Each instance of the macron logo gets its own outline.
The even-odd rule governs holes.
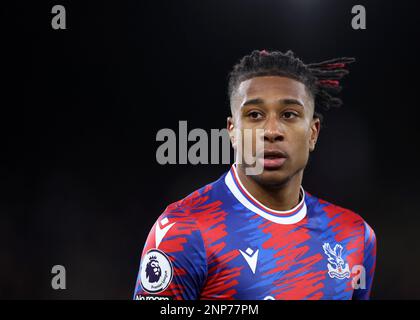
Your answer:
[[[168,218],[163,218],[160,222],[158,221],[156,225],[155,236],[156,248],[158,248],[162,240],[171,227],[175,224],[175,222],[171,224],[168,225],[169,221]],[[161,224],[163,228],[160,227],[160,223]]]
[[[239,250],[240,252],[247,262],[253,273],[255,274],[256,266],[257,266],[257,262],[259,250],[257,250],[254,252],[251,248],[247,248],[245,252]]]

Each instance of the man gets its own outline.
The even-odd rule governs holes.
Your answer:
[[[354,59],[342,58],[306,65],[290,51],[286,53],[255,51],[241,59],[230,74],[229,93],[232,116],[228,118],[227,125],[236,156],[242,147],[238,142],[246,130],[251,130],[253,140],[261,139],[263,148],[261,153],[253,142],[252,152],[256,158],[253,164],[239,156],[231,169],[218,180],[194,192],[182,200],[168,206],[152,228],[143,251],[139,273],[134,295],[136,299],[368,299],[371,291],[376,259],[376,239],[372,228],[356,213],[320,199],[304,190],[302,184],[303,173],[310,154],[315,148],[321,125],[321,110],[340,105],[342,101],[333,96],[341,89],[339,80],[349,72],[344,67]],[[259,163],[264,169],[258,174],[248,174],[246,169]],[[257,129],[263,129],[263,136],[256,136]]]

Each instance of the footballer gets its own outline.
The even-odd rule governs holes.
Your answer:
[[[321,199],[305,190],[302,184],[303,175],[311,152],[315,150],[321,127],[322,111],[342,104],[337,95],[341,88],[340,80],[348,73],[347,66],[355,60],[351,58],[339,58],[317,63],[305,64],[290,51],[284,53],[277,51],[256,50],[241,59],[234,67],[229,76],[228,91],[232,116],[227,119],[227,128],[236,155],[239,147],[237,132],[264,130],[261,138],[263,152],[255,152],[256,160],[263,168],[259,174],[248,174],[246,169],[253,164],[237,157],[230,169],[217,180],[192,193],[187,197],[168,206],[151,229],[142,253],[139,272],[135,288],[134,299],[146,300],[163,299],[205,299],[274,300],[328,299],[333,300],[369,299],[374,275],[376,259],[376,238],[373,230],[362,217],[350,210]]]

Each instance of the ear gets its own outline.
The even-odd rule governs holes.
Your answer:
[[[232,146],[235,150],[236,149],[236,145],[235,128],[234,121],[232,117],[228,117],[227,120],[227,128]]]
[[[310,152],[314,151],[316,145],[320,130],[321,126],[320,119],[318,118],[313,118],[311,121],[311,126],[310,131],[311,131],[310,135],[309,146],[309,150]]]

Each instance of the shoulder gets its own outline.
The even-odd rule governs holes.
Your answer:
[[[186,197],[167,206],[165,210],[159,216],[156,220],[149,234],[148,242],[146,246],[152,248],[156,247],[167,253],[187,252],[197,245],[201,247],[202,243],[202,231],[199,225],[196,212],[201,212],[200,208],[206,203],[211,186],[208,185],[195,191]]]
[[[149,248],[155,247],[172,254],[179,252],[203,251],[204,243],[205,226],[208,225],[207,221],[213,218],[212,213],[219,212],[221,203],[213,193],[216,188],[220,188],[216,182],[204,186],[193,192],[184,198],[167,206],[163,213],[158,217],[149,234],[148,241],[146,247]]]
[[[317,197],[307,192],[309,205],[313,207],[316,211],[326,215],[331,224],[341,229],[345,228],[348,229],[358,229],[364,234],[368,236],[374,236],[374,232],[372,227],[368,224],[361,214],[357,213],[351,209],[338,205],[326,200]]]
[[[179,200],[168,205],[160,217],[161,218],[169,218],[187,221],[195,221],[204,215],[207,215],[218,210],[222,202],[220,199],[220,190],[223,186],[222,182],[224,181],[222,176],[219,180],[212,182],[194,191],[187,196]]]

